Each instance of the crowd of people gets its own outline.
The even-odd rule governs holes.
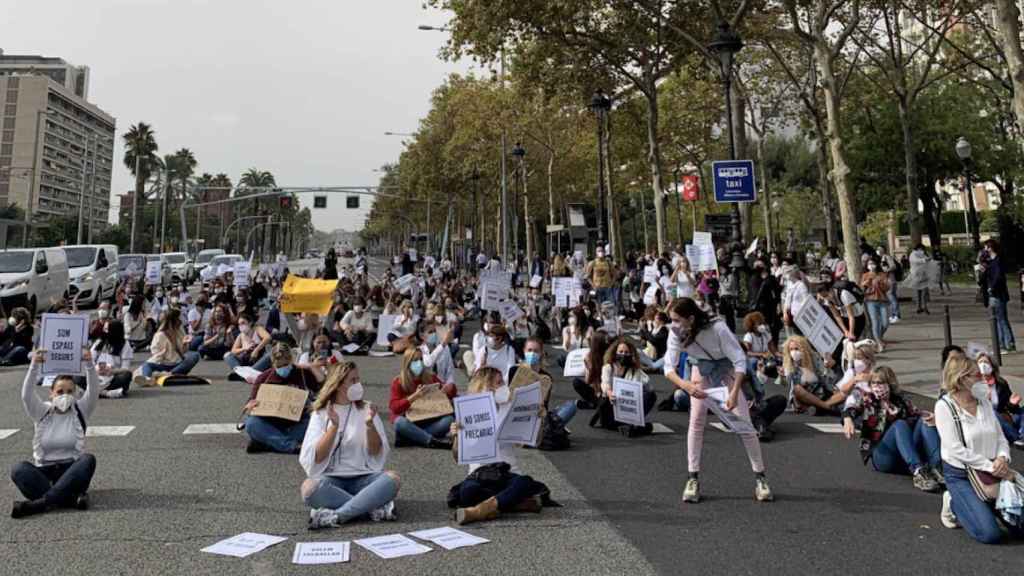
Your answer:
[[[260,269],[245,287],[237,287],[230,273],[190,288],[146,286],[141,279],[124,279],[113,300],[102,302],[89,329],[90,347],[83,355],[85,377],[60,376],[50,380],[47,401],[38,392],[45,355],[36,349],[33,320],[25,309],[15,309],[0,335],[0,364],[30,363],[22,391],[22,401],[36,428],[33,461],[17,465],[11,476],[25,499],[15,503],[11,516],[22,517],[61,507],[85,508],[96,459],[85,451],[85,429],[99,397],[125,397],[131,389],[189,376],[199,361],[221,362],[228,379],[246,381],[249,393],[240,401],[248,451],[295,454],[307,477],[299,489],[313,530],[361,519],[394,520],[401,478],[386,466],[391,448],[416,447],[458,452],[459,425],[450,404],[459,394],[492,393],[500,416],[510,408],[511,389],[522,377],[545,380],[538,447],[549,451],[570,447],[567,425],[581,411],[591,412],[589,425],[638,439],[653,433],[653,410],[689,412],[684,503],[700,502],[703,439],[709,408],[730,413],[753,472],[755,500],[774,500],[760,444],[774,438],[773,423],[788,409],[836,419],[849,439],[858,440],[864,463],[883,473],[908,475],[918,490],[943,493],[942,518],[946,526],[961,526],[979,542],[1000,541],[999,480],[1024,482],[1009,466],[1011,443],[1024,448],[1024,404],[1001,377],[991,354],[946,350],[941,371],[942,397],[931,412],[917,408],[900,388],[897,373],[884,364],[887,326],[900,320],[899,286],[914,286],[919,313],[928,313],[929,289],[916,287],[923,269],[918,248],[902,263],[878,248],[865,252],[864,273],[857,283],[847,280],[846,263],[831,250],[824,258],[751,250],[746,284],[727,267],[693,263],[680,253],[629,254],[617,262],[600,246],[590,261],[579,251],[509,269],[498,258],[481,253],[465,268],[408,250],[377,278],[371,275],[362,252],[353,267],[340,268],[332,250],[317,276],[337,281],[327,315],[284,312],[279,304],[287,269]],[[499,443],[496,462],[468,466],[466,478],[449,490],[447,500],[460,524],[557,505],[545,485],[519,469],[516,444]],[[1006,279],[998,261],[999,245],[990,240],[978,269],[991,306],[1002,309],[1001,341],[1007,351],[1015,347],[1006,313]],[[367,400],[357,364],[394,355],[400,365],[390,384],[386,409],[393,442],[378,407]],[[307,392],[308,404],[298,421],[257,414],[262,385],[286,386]],[[817,302],[844,336],[834,350],[818,350],[795,320],[810,301]],[[636,382],[642,392],[642,423],[617,421],[616,381]],[[551,398],[552,370],[582,355],[582,373],[571,382],[578,400],[555,403]],[[506,318],[482,294],[488,281],[504,285],[515,313]],[[557,301],[551,286],[556,279],[573,278],[573,290]],[[479,320],[481,328],[463,344],[464,327]],[[456,375],[462,370],[470,383],[461,391]],[[134,354],[146,357],[133,372]],[[418,415],[428,403],[434,412]]]

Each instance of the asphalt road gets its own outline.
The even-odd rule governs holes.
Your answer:
[[[571,424],[573,448],[565,452],[521,451],[523,470],[547,484],[564,508],[467,527],[467,531],[492,540],[479,547],[448,551],[438,548],[425,555],[385,561],[354,545],[350,567],[293,566],[290,562],[294,542],[347,540],[452,525],[443,497],[465,473],[446,452],[409,448],[392,450],[389,466],[403,476],[396,523],[361,523],[310,534],[297,489],[304,476],[294,456],[244,453],[246,438],[237,433],[183,434],[193,424],[233,424],[248,393],[247,385],[225,381],[226,365],[204,360],[195,371],[214,382],[204,387],[133,390],[127,399],[102,400],[89,426],[134,426],[126,436],[88,438],[88,448],[99,460],[91,492],[93,507],[89,512],[62,512],[16,521],[0,514],[0,561],[4,574],[312,574],[352,570],[409,574],[470,572],[474,574],[832,574],[903,573],[919,571],[966,574],[1014,571],[1020,564],[1021,546],[984,547],[939,523],[940,496],[916,492],[908,477],[879,474],[861,464],[856,443],[806,426],[834,420],[786,414],[777,422],[777,439],[763,447],[776,503],[759,503],[753,500],[753,479],[739,440],[712,428],[706,430],[702,477],[703,501],[695,506],[680,504],[685,465],[687,414],[655,413],[654,420],[669,427],[670,432],[634,440],[586,427],[589,412],[582,412]],[[0,378],[0,439],[12,428],[18,431],[0,441],[0,468],[30,457],[32,428],[18,401],[23,370],[3,369]],[[200,549],[217,541],[247,531],[287,536],[290,540],[243,560],[200,553]],[[398,370],[397,358],[359,358],[358,362],[369,399],[386,413],[388,384]],[[0,481],[0,502],[5,507],[17,497],[14,485]],[[572,398],[570,382],[556,377],[555,399]],[[659,375],[654,381],[660,396],[668,392],[667,383]]]

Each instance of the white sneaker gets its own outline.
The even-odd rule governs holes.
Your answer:
[[[898,317],[894,316],[889,318],[889,323],[891,324],[895,324],[900,322],[902,320]]]
[[[686,483],[683,494],[682,499],[683,502],[692,503],[698,503],[700,499],[699,488],[699,481],[695,478],[690,478]]]
[[[774,498],[770,488],[765,478],[763,477],[757,477],[755,483],[755,497],[757,501],[764,502],[770,502],[774,500]]]
[[[370,516],[371,520],[375,522],[390,521],[397,521],[397,516],[395,513],[395,505],[393,501],[386,503],[385,505],[371,511]]]
[[[951,510],[951,495],[949,491],[944,491],[942,498],[942,507],[940,515],[940,519],[943,525],[944,526],[949,529],[955,529],[960,527],[960,526],[956,517]]]
[[[336,527],[338,518],[336,513],[333,509],[325,508],[312,508],[310,512],[308,527],[309,530],[317,530],[332,527]]]

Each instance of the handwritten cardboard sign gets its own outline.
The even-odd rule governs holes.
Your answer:
[[[418,422],[452,414],[454,409],[449,398],[445,392],[439,388],[432,388],[417,399],[412,404],[405,414],[406,418],[413,422]]]
[[[251,266],[249,262],[242,260],[234,263],[233,268],[233,282],[235,287],[242,288],[248,287],[250,283],[250,276]]]
[[[301,419],[308,396],[308,391],[284,385],[264,384],[259,387],[256,399],[259,403],[250,413],[255,416],[274,417],[297,422]]]

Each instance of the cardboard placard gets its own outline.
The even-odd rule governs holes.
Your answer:
[[[500,314],[502,302],[508,297],[508,289],[498,284],[488,281],[481,284],[481,309],[487,311],[498,311]]]
[[[539,275],[532,275],[531,279],[529,284],[530,288],[540,288],[543,282],[543,277]]]
[[[517,369],[515,375],[509,384],[510,392],[515,392],[516,389],[530,385],[539,382],[541,386],[541,393],[542,403],[546,403],[550,395],[552,387],[552,381],[550,377],[535,371],[526,364],[520,364]],[[542,408],[542,416],[547,411]]]
[[[454,411],[451,401],[445,392],[438,387],[434,387],[413,402],[410,407],[405,413],[405,417],[412,422],[418,422],[452,414]]]
[[[41,370],[43,375],[71,374],[81,375],[85,373],[82,366],[82,349],[88,344],[88,329],[89,319],[88,315],[74,315],[46,313],[42,315],[42,321],[40,343],[40,348],[45,351],[46,357]]]
[[[692,245],[713,245],[712,233],[708,232],[701,232],[695,231],[693,237]]]
[[[524,313],[514,300],[505,300],[499,304],[499,312],[503,320],[507,322],[513,322],[524,316]]]
[[[552,278],[552,290],[554,297],[556,306],[567,308],[571,308],[578,305],[582,289],[579,279],[571,277]]]
[[[652,284],[656,284],[660,275],[657,265],[649,265],[644,267],[643,283]]]
[[[416,278],[414,274],[410,273],[411,274],[406,274],[396,279],[394,282],[395,289],[401,293],[406,291],[410,289]]]
[[[713,245],[709,244],[702,244],[700,245],[686,245],[685,249],[686,257],[689,261],[693,270],[697,272],[708,271],[716,271],[718,267],[717,259]]]
[[[297,422],[301,419],[305,405],[309,395],[307,391],[284,385],[262,384],[259,388],[256,399],[259,403],[250,413],[255,416],[274,417]]]
[[[509,407],[501,422],[498,433],[498,443],[512,443],[536,446],[541,422],[541,413],[543,408],[541,385],[539,381],[526,386],[520,386],[513,391]]]
[[[328,280],[310,279],[289,275],[284,282],[280,299],[281,311],[285,313],[316,313],[323,317],[329,313],[333,303],[332,297],[339,280]]]
[[[398,315],[379,315],[378,321],[376,345],[381,347],[388,348],[390,344],[387,339],[387,335],[391,332]]]

